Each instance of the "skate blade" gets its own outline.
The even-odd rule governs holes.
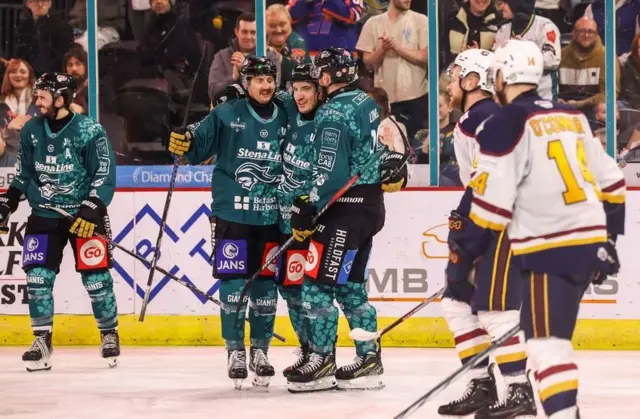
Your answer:
[[[379,390],[384,389],[385,385],[382,380],[380,375],[373,375],[371,376],[366,376],[360,377],[350,380],[337,380],[338,389],[350,391],[355,390]]]
[[[292,393],[304,393],[311,392],[328,391],[333,390],[337,388],[337,382],[334,376],[329,376],[311,382],[305,383],[299,383],[295,382],[287,381],[288,387],[288,391]]]
[[[111,369],[112,369],[118,366],[118,357],[108,357],[104,358],[107,362],[108,367]]]
[[[242,389],[242,385],[244,380],[244,378],[240,379],[232,379],[234,387],[234,389],[239,391],[240,390]]]
[[[49,360],[41,360],[37,361],[24,361],[25,363],[25,367],[28,372],[47,371],[51,370],[52,366],[51,361]]]
[[[253,379],[252,384],[254,387],[262,388],[266,388],[270,385],[271,376],[259,376],[255,375]]]

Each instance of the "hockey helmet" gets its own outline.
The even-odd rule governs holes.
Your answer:
[[[315,57],[313,61],[313,67],[311,75],[316,79],[320,78],[325,71],[330,74],[332,83],[351,83],[358,79],[357,68],[357,63],[350,52],[342,48],[330,47],[319,52]]]
[[[268,58],[260,57],[250,55],[246,57],[241,69],[240,74],[243,88],[248,89],[250,78],[258,76],[272,76],[275,82],[276,88],[279,86],[278,70],[276,65]]]
[[[58,97],[63,97],[64,102],[64,106],[69,106],[75,98],[78,86],[75,78],[70,75],[64,73],[50,72],[42,75],[34,84],[32,88],[32,94],[35,95],[38,89],[48,91],[51,93],[54,103]]]
[[[317,78],[312,77],[313,67],[312,65],[307,63],[308,64],[302,64],[298,65],[292,70],[291,79],[291,83],[296,82],[308,82],[317,83]]]
[[[494,57],[492,52],[482,49],[473,48],[475,49],[468,49],[457,55],[449,70],[450,75],[454,66],[458,66],[462,69],[459,74],[460,79],[464,79],[467,75],[475,73],[479,78],[478,88],[493,95],[495,93],[491,75],[490,74]]]
[[[528,41],[511,39],[505,45],[497,49],[494,54],[494,59],[491,73],[494,85],[498,71],[502,72],[503,78],[505,85],[516,84],[526,84],[539,85],[543,74],[543,56],[538,46],[534,42]]]

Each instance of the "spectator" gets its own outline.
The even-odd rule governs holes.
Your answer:
[[[26,61],[18,59],[12,59],[8,63],[0,91],[0,102],[6,103],[15,116],[24,116],[29,115],[30,111],[36,107],[31,107],[32,101],[32,96],[31,89],[36,79],[33,69]]]
[[[557,72],[561,57],[560,32],[555,24],[550,20],[544,17],[535,15],[534,10],[535,0],[507,0],[498,2],[498,6],[505,19],[509,19],[511,21],[501,26],[496,34],[495,48],[501,47],[510,39],[521,39],[533,42],[539,47],[543,55],[543,61],[544,73],[537,90],[538,95],[549,100],[556,100],[558,93],[558,76]]]
[[[313,58],[320,50],[330,47],[340,47],[350,51],[354,51],[358,37],[358,29],[357,24],[363,13],[362,1],[357,0],[290,0],[288,6],[294,25],[294,30],[302,36],[306,43],[309,53]]]
[[[51,0],[25,0],[29,12],[24,20],[17,25],[17,51],[16,56],[30,63],[33,67],[37,76],[49,71],[57,70],[65,53],[73,45],[73,31],[71,26],[59,16],[50,12],[51,6]]]
[[[381,108],[380,123],[378,130],[378,140],[392,151],[403,153],[406,147],[405,143],[408,142],[406,127],[402,123],[397,121],[397,118],[390,113],[390,106],[388,96],[384,89],[376,87],[369,90],[368,94],[376,103]]]
[[[445,37],[445,47],[447,50],[447,64],[453,61],[459,53],[469,48],[479,48],[490,50],[494,43],[500,17],[497,10],[491,0],[468,0],[460,8],[455,15],[451,17],[446,21],[445,26],[448,31],[448,36]]]
[[[366,65],[374,70],[374,86],[383,88],[387,92],[393,113],[406,124],[409,137],[412,138],[420,128],[426,127],[428,111],[427,52],[428,40],[427,17],[409,9],[412,0],[391,0],[387,12],[370,18],[365,24],[358,42],[357,49],[363,52],[363,60]]]
[[[7,146],[3,134],[3,129],[0,128],[0,167],[5,168],[14,166],[16,162],[17,158],[17,151],[12,152]]]
[[[560,92],[560,100],[577,107],[586,113],[588,117],[592,118],[594,114],[594,106],[604,99],[606,91],[605,66],[605,50],[598,36],[596,22],[592,19],[584,17],[576,22],[573,32],[573,38],[569,45],[562,49],[561,57],[559,82]],[[619,79],[616,88],[616,95],[619,91]]]
[[[217,52],[212,63],[210,68],[208,82],[209,98],[213,103],[216,95],[226,87],[239,80],[241,68],[246,56],[251,54],[255,54],[256,44],[256,30],[255,15],[252,13],[242,13],[237,19],[234,32],[236,37],[231,41],[230,46]],[[273,52],[268,52],[266,57],[276,63],[279,62],[277,55]]]
[[[616,34],[615,38],[616,42],[616,54],[619,56],[629,52],[632,41],[636,33],[639,24],[640,0],[616,0]],[[605,43],[605,0],[595,0],[585,11],[585,16],[595,20],[597,24],[600,37],[602,42]]]
[[[281,69],[281,87],[285,87],[295,66],[304,62],[310,62],[309,56],[306,50],[306,45],[303,39],[296,33],[292,31],[291,21],[291,17],[288,10],[284,5],[277,4],[268,7],[266,11],[266,22],[267,42],[269,47],[276,53],[280,63]]]
[[[629,57],[622,67],[621,74],[620,99],[624,108],[629,108],[637,110],[640,110],[640,33],[633,38]]]
[[[159,66],[165,77],[176,90],[184,92],[189,89],[202,55],[199,42],[195,32],[188,21],[179,18],[178,13],[174,10],[170,0],[150,0],[152,14],[147,29],[146,37],[142,47],[146,61],[150,61]]]
[[[69,108],[73,113],[88,114],[88,104],[87,89],[88,85],[87,62],[87,53],[80,47],[74,47],[66,53],[63,59],[63,71],[68,74],[74,77],[77,83],[78,87],[75,99]]]

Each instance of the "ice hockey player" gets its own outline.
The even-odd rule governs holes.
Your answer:
[[[280,210],[280,230],[282,243],[291,237],[291,208],[296,197],[306,193],[302,188],[310,188],[312,175],[312,171],[310,159],[314,154],[311,138],[314,132],[314,118],[320,102],[321,96],[317,80],[311,77],[312,64],[303,64],[295,67],[291,73],[290,90],[293,96],[284,100],[283,104],[288,116],[287,132],[281,147],[283,162],[283,177],[277,191],[278,203]],[[302,287],[309,240],[305,239],[294,243],[279,259],[277,272],[278,288],[281,295],[286,301],[291,322],[301,345],[298,358],[295,363],[283,370],[285,378],[290,372],[306,363],[310,352],[308,338],[308,320],[302,304]]]
[[[217,162],[212,175],[212,248],[214,259],[213,276],[222,281],[220,289],[222,332],[228,354],[228,374],[237,389],[241,389],[242,381],[248,377],[244,337],[244,324],[247,301],[238,301],[246,280],[259,270],[269,256],[278,250],[278,208],[276,200],[276,191],[282,168],[281,157],[279,149],[281,134],[286,125],[286,114],[272,102],[277,83],[277,67],[269,59],[249,56],[245,61],[241,70],[242,83],[249,96],[220,104],[201,121],[189,126],[186,132],[171,132],[169,150],[174,155],[183,156],[192,164],[198,164],[217,154]],[[277,299],[277,288],[274,280],[275,266],[273,262],[252,285],[248,297],[251,340],[249,369],[255,374],[252,385],[266,387],[275,373],[267,354],[273,334]],[[236,327],[236,309],[239,304],[241,315]]]
[[[501,26],[496,34],[494,49],[502,46],[510,39],[519,39],[533,41],[542,52],[544,60],[544,75],[538,86],[538,94],[542,97],[549,100],[557,100],[559,87],[558,78],[558,68],[560,64],[561,54],[560,33],[558,28],[550,19],[534,14],[535,0],[506,0],[498,2],[498,6],[505,18],[512,21]]]
[[[345,389],[381,389],[384,385],[381,378],[383,371],[378,345],[372,342],[356,342],[356,358],[354,363],[336,370],[335,347],[337,336],[338,310],[333,303],[336,299],[352,328],[358,327],[375,332],[377,325],[376,309],[368,302],[366,283],[366,266],[371,250],[373,236],[381,229],[384,223],[383,190],[398,191],[406,181],[406,173],[394,172],[394,177],[389,176],[393,169],[402,165],[402,155],[398,158],[391,152],[381,165],[380,160],[367,165],[379,146],[377,138],[380,110],[372,99],[353,84],[356,79],[356,62],[348,51],[340,48],[330,48],[322,51],[314,59],[313,76],[324,90],[325,101],[316,114],[313,140],[315,156],[311,159],[314,176],[309,195],[297,196],[292,207],[291,224],[294,237],[300,241],[311,237],[305,269],[302,296],[310,326],[310,355],[306,364],[288,373],[289,392],[304,392],[328,390],[338,387]],[[312,218],[351,177],[364,169],[358,182],[321,217],[317,225],[312,225]],[[380,179],[386,180],[381,189]]]
[[[46,73],[37,80],[33,87],[34,101],[42,114],[26,123],[20,133],[20,143],[16,166],[17,173],[7,192],[0,196],[0,224],[6,225],[10,214],[16,211],[22,196],[26,196],[31,209],[25,232],[22,265],[27,275],[27,286],[32,329],[35,338],[31,348],[22,355],[27,371],[51,370],[52,331],[54,311],[53,286],[61,265],[64,247],[71,240],[76,268],[89,295],[93,311],[101,337],[101,356],[107,360],[110,367],[115,367],[120,354],[116,298],[113,291],[113,281],[109,271],[112,265],[110,247],[104,239],[94,236],[94,232],[110,236],[110,226],[107,209],[114,195],[116,168],[112,148],[103,127],[91,118],[69,111],[78,87],[73,77],[62,73]],[[45,206],[57,207],[75,215],[74,221],[69,220]]]
[[[521,269],[521,280],[525,282],[520,324],[525,334],[541,401],[547,417],[558,419],[580,418],[577,406],[578,374],[571,343],[582,295],[591,283],[599,284],[609,275],[616,275],[620,267],[615,246],[617,236],[624,233],[625,181],[621,171],[593,136],[586,116],[573,107],[542,99],[535,90],[543,75],[543,56],[536,44],[528,41],[512,40],[494,53],[495,90],[504,107],[475,131],[480,144],[477,169],[464,195],[470,208],[469,218],[459,217],[460,228],[450,258],[462,278],[472,270],[474,261],[482,255],[494,236],[506,230],[512,244],[512,263]],[[521,391],[520,403],[529,403]],[[512,415],[486,417],[518,417]],[[495,358],[502,356],[499,348]]]
[[[489,247],[475,266],[475,273],[470,280],[465,270],[457,276],[456,264],[450,263],[447,270],[447,285],[442,303],[445,317],[453,334],[457,352],[463,364],[470,360],[506,331],[519,324],[522,288],[519,269],[510,262],[512,257],[508,235],[504,231],[494,237]],[[463,396],[439,408],[439,414],[449,416],[464,416],[476,413],[476,418],[502,418],[514,415],[536,415],[536,408],[532,389],[525,374],[527,361],[523,334],[519,334],[497,351],[496,361],[507,387],[511,389],[507,398],[498,396],[493,365],[488,369],[488,359],[470,370],[468,387]],[[454,130],[454,148],[460,167],[461,181],[467,186],[476,169],[476,161],[481,144],[477,141],[475,133],[480,124],[500,110],[493,98],[494,88],[490,76],[493,54],[489,51],[478,49],[469,49],[458,55],[451,67],[451,80],[448,88],[454,106],[465,112]],[[458,229],[461,225],[458,213],[468,217],[468,208],[461,208],[450,217],[450,230],[449,240],[454,247]]]

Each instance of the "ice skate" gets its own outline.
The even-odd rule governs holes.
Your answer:
[[[509,384],[506,391],[507,393],[505,399],[494,404],[481,409],[475,414],[475,419],[506,419],[519,418],[517,419],[531,418],[535,419],[537,412],[536,403],[533,388],[527,376],[527,382],[523,383],[515,383]],[[493,367],[488,370],[495,382]]]
[[[309,356],[309,361],[299,368],[290,372],[287,378],[288,382],[288,390],[292,393],[299,393],[323,391],[331,390],[336,388],[337,384],[335,376],[336,370],[335,357],[333,354],[323,355],[312,352]]]
[[[356,357],[352,364],[339,368],[336,373],[336,377],[339,389],[344,390],[376,390],[383,389],[385,386],[381,378],[384,370],[379,353],[370,352],[365,355]]]
[[[497,402],[497,392],[495,383],[492,377],[485,377],[481,378],[475,378],[470,380],[464,393],[460,398],[445,405],[440,406],[438,410],[439,414],[445,416],[465,416],[473,414],[486,407],[493,405]]]
[[[101,343],[100,352],[102,357],[107,361],[109,368],[113,368],[117,366],[118,358],[120,354],[119,336],[117,330],[111,329],[112,330],[101,331]]]
[[[34,332],[34,340],[29,350],[28,350],[22,355],[22,359],[25,363],[26,370],[30,372],[41,371],[49,371],[52,366],[50,359],[53,351],[52,344],[52,332]]]
[[[228,351],[228,374],[229,378],[233,380],[235,389],[240,390],[242,386],[243,380],[247,378],[248,375],[246,359],[246,350],[234,350],[232,351]]]
[[[294,370],[299,368],[307,362],[309,358],[310,350],[307,344],[300,347],[302,348],[298,348],[296,352],[298,359],[291,365],[287,367],[283,370],[283,376],[286,377]]]
[[[249,368],[251,372],[255,374],[255,376],[252,382],[253,386],[260,387],[268,387],[271,379],[275,374],[274,367],[269,362],[266,352],[261,349],[251,347]]]

